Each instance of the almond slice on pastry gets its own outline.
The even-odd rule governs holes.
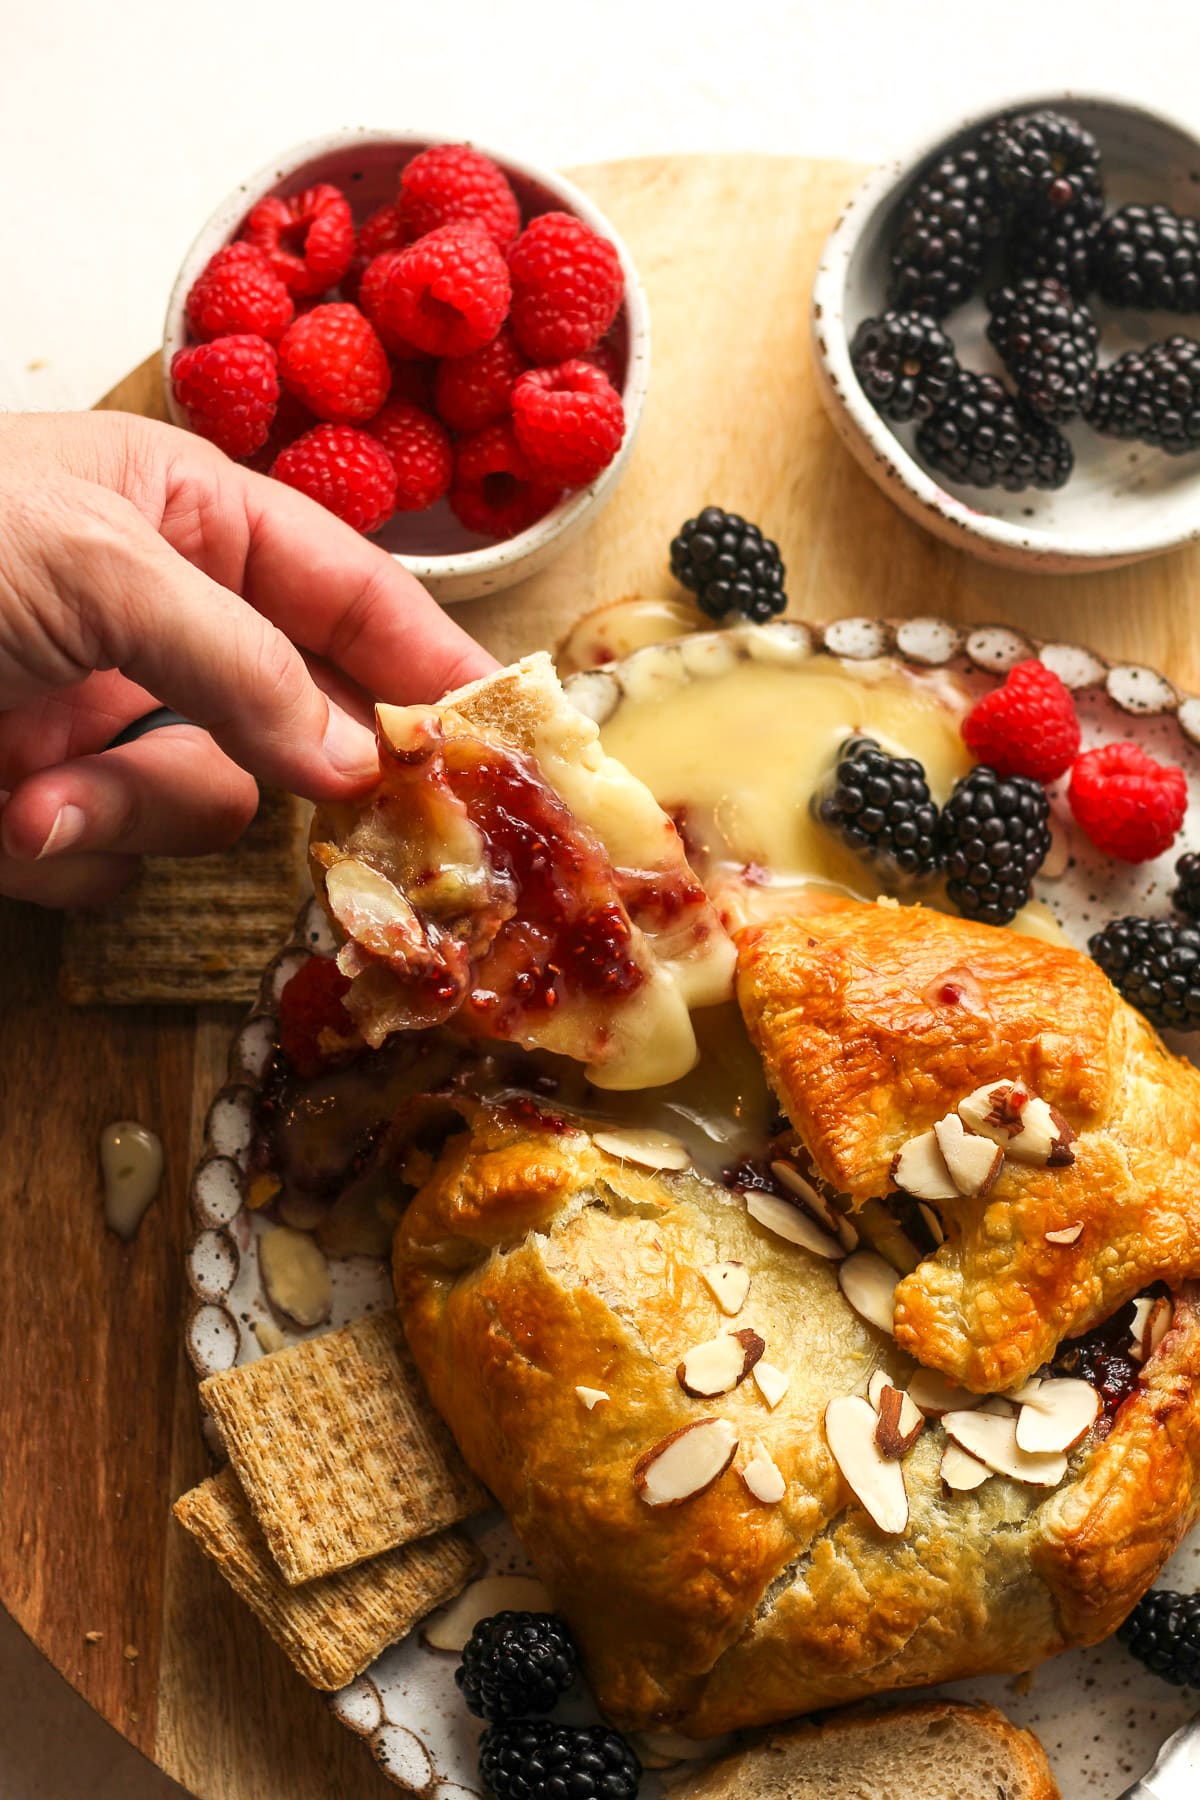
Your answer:
[[[627,1089],[658,1085],[686,1074],[698,1054],[689,1011],[729,997],[733,947],[685,856],[679,833],[645,786],[600,748],[597,726],[574,708],[563,693],[548,657],[542,653],[449,695],[437,707],[377,707],[381,779],[362,799],[318,808],[309,843],[314,886],[340,937],[339,965],[352,981],[345,1003],[367,1042],[376,1047],[394,1032],[450,1022],[460,1031],[562,1053],[586,1064],[589,1078],[598,1086]]]

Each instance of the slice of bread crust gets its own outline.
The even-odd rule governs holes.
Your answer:
[[[804,1724],[775,1732],[672,1787],[673,1800],[852,1800],[1062,1800],[1039,1739],[994,1708],[932,1701],[885,1710],[853,1709],[818,1726]]]

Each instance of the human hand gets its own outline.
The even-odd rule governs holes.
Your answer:
[[[429,700],[496,665],[389,556],[301,494],[233,463],[199,437],[121,413],[0,418],[0,893],[53,905],[98,904],[128,882],[141,855],[201,853],[227,847],[247,825],[257,805],[256,778],[316,800],[347,796],[373,778],[379,768],[369,721],[371,703]],[[160,703],[193,720],[106,751],[114,735]]]

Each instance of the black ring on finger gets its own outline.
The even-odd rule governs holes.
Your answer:
[[[127,724],[105,747],[105,751],[115,749],[134,742],[153,731],[169,726],[184,725],[192,723],[178,712],[166,706],[159,706]]]

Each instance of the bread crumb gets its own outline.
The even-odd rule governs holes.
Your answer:
[[[131,1663],[136,1662],[139,1656],[139,1651],[137,1647],[131,1644],[127,1644],[124,1649],[123,1653],[125,1660]]]
[[[83,1634],[85,1643],[92,1645],[98,1644],[102,1641],[104,1634],[98,1630],[88,1630]]]

